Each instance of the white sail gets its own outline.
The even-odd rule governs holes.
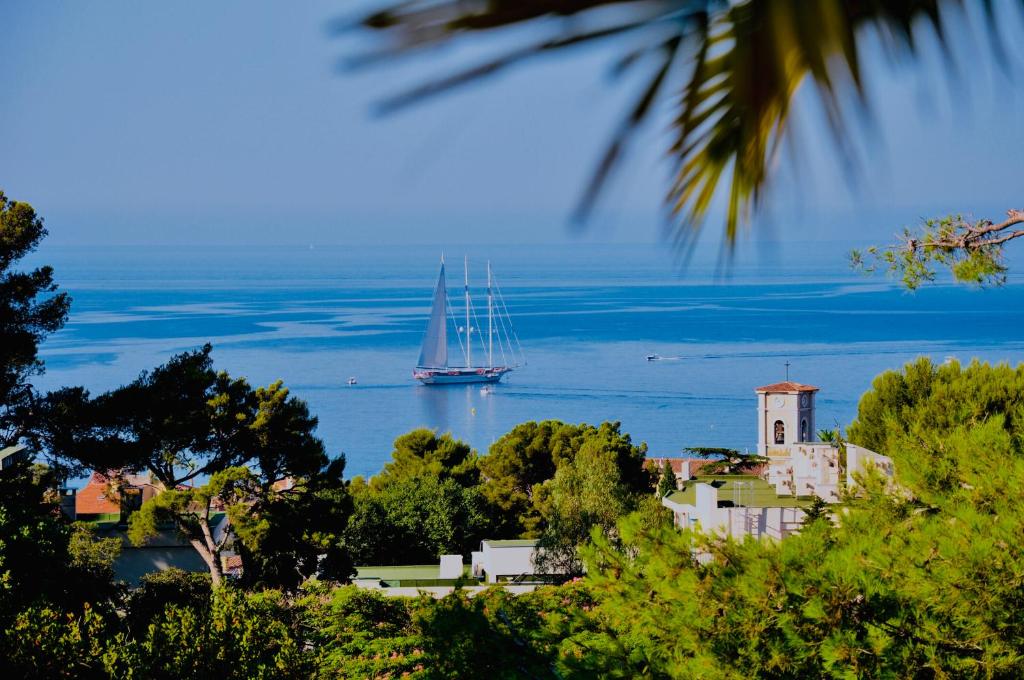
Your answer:
[[[431,314],[422,343],[418,366],[422,368],[444,368],[448,366],[446,318],[447,314],[445,269],[442,261],[439,275],[432,302]]]

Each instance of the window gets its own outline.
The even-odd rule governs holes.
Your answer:
[[[801,420],[801,441],[804,442],[810,441],[808,439],[808,424],[806,419]]]
[[[785,428],[784,424],[781,420],[777,420],[774,424],[774,443],[780,445],[785,443]]]

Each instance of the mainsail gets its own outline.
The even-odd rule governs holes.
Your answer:
[[[433,298],[431,314],[422,343],[418,366],[422,368],[444,368],[448,367],[447,344],[447,333],[446,318],[447,314],[445,270],[443,260]]]

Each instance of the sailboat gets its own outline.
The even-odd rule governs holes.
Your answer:
[[[486,361],[481,365],[473,365],[473,333],[480,337],[480,329],[474,325],[475,315],[469,290],[468,257],[464,261],[464,289],[465,319],[464,326],[457,325],[448,300],[444,259],[442,255],[440,270],[434,292],[430,316],[422,343],[419,359],[412,376],[425,385],[483,383],[497,383],[507,374],[522,365],[516,361],[522,358],[522,349],[511,323],[501,294],[488,261],[487,268],[487,316]],[[464,363],[460,366],[450,366],[448,352],[448,324],[450,320],[455,330]],[[500,356],[500,363],[495,363],[495,343]]]

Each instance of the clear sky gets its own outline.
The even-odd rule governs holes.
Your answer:
[[[263,0],[51,2],[4,0],[0,5],[0,84],[0,186],[12,197],[32,202],[47,219],[53,244],[182,243],[378,243],[606,241],[652,242],[658,238],[665,175],[663,123],[648,131],[606,195],[590,230],[579,238],[568,228],[568,217],[609,133],[623,113],[628,90],[610,88],[607,71],[616,54],[614,45],[537,62],[478,86],[381,120],[370,115],[374,101],[492,48],[481,44],[395,67],[341,74],[337,60],[366,46],[366,37],[329,35],[327,24],[360,4],[351,0],[288,2]],[[862,185],[853,191],[810,107],[802,117],[803,173],[780,172],[774,193],[775,219],[757,233],[782,240],[882,238],[916,217],[956,210],[996,217],[1005,208],[1023,207],[1024,109],[1019,61],[1016,87],[995,74],[987,57],[963,48],[965,67],[956,85],[939,76],[935,54],[923,70],[885,67],[876,50],[869,50],[868,66],[877,107],[877,136],[864,145]],[[951,27],[957,45],[975,41],[965,27]],[[1018,18],[1009,18],[1004,34],[1021,34]]]

